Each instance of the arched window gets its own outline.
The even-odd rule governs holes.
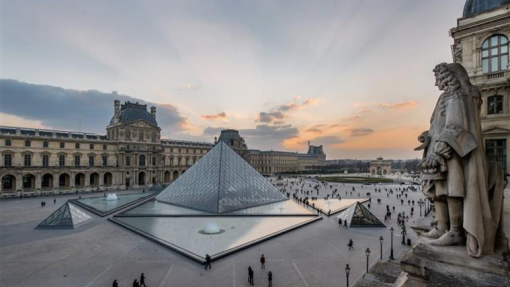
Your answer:
[[[490,73],[502,71],[507,70],[508,68],[509,53],[508,48],[508,37],[501,35],[494,35],[483,42],[482,47],[482,63],[483,73]]]
[[[488,107],[487,113],[490,114],[502,114],[503,112],[503,96],[499,95],[495,95],[488,98],[488,100],[487,109]]]
[[[145,166],[145,157],[144,155],[140,155],[139,160],[139,166]]]

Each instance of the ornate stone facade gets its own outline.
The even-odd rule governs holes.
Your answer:
[[[310,145],[307,153],[305,154],[294,152],[272,151],[249,150],[248,156],[248,160],[253,167],[262,174],[271,175],[288,172],[293,172],[313,170],[320,166],[324,166],[326,159],[326,155],[323,151],[323,147]]]
[[[509,47],[508,42],[510,38],[510,2],[505,0],[483,1],[469,0],[466,4],[464,16],[457,21],[458,25],[450,31],[454,41],[452,48],[452,56],[455,62],[463,65],[469,75],[471,83],[480,89],[483,101],[481,112],[481,119],[484,145],[489,159],[499,161],[503,164],[507,174],[510,166],[510,158],[507,153],[510,148],[510,92]]]
[[[381,157],[380,157],[376,159],[378,160],[372,161],[370,163],[370,174],[373,175],[386,175],[391,174],[391,161],[387,160],[385,160]]]
[[[113,118],[107,128],[107,135],[101,135],[77,132],[7,127],[0,127],[0,153],[2,158],[0,162],[0,197],[29,196],[42,194],[83,192],[99,190],[151,187],[156,182],[167,184],[173,181],[210,150],[214,144],[207,143],[161,139],[160,131],[156,119],[156,108],[152,106],[149,113],[146,106],[128,102],[122,105],[115,100]]]

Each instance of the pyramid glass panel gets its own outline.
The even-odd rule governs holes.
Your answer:
[[[226,144],[221,141],[200,160],[186,172],[157,196],[157,200],[168,203],[215,213],[221,213],[281,201],[288,199],[283,194]]]
[[[37,226],[37,228],[73,228],[79,224],[83,223],[91,219],[89,215],[82,211],[77,207],[67,202],[63,205]]]
[[[341,213],[337,218],[341,218],[343,221],[347,221],[348,227],[385,227],[385,225],[364,206],[358,202]]]

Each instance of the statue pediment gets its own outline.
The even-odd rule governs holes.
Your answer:
[[[496,126],[491,127],[487,128],[482,131],[485,134],[506,134],[510,133],[510,129],[502,127]]]

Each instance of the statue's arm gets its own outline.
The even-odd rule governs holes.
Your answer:
[[[463,101],[462,96],[453,96],[449,101],[446,111],[446,124],[438,139],[440,146],[440,142],[445,143],[461,157],[466,156],[478,146],[476,139],[465,127],[469,125],[466,115],[467,111]],[[442,147],[443,153],[448,153],[447,148]],[[441,154],[441,151],[437,152]]]

